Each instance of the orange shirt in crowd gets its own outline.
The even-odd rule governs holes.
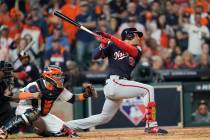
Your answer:
[[[16,22],[11,21],[6,24],[8,26],[9,30],[9,36],[14,39],[18,37],[18,35],[19,37],[21,33],[23,28],[23,23],[21,22],[18,23]]]
[[[208,8],[208,2],[205,1],[207,0],[198,0],[195,2],[195,6],[202,6],[203,10],[203,12],[207,12]]]
[[[207,4],[206,0],[198,0],[195,2],[195,6],[202,6],[203,10],[203,13],[206,13],[208,9],[208,2]],[[205,17],[201,17],[201,25],[207,26],[206,25],[208,24],[208,19]]]
[[[166,33],[163,31],[161,31],[160,41],[160,45],[164,48],[167,48],[168,46],[168,37],[167,33]]]
[[[72,3],[71,5],[71,2],[66,3],[61,9],[60,9],[63,14],[72,19],[75,20],[76,17],[79,13],[80,6],[79,5],[75,5],[75,7]],[[71,44],[73,41],[74,39],[75,41],[76,31],[77,33],[77,28],[73,25],[72,25],[65,21],[63,21],[63,28],[65,32],[66,33],[68,38]]]
[[[3,24],[1,25],[6,24],[11,21],[10,20],[9,12],[6,13],[0,13],[0,24]]]

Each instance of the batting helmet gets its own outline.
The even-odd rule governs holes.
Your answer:
[[[53,65],[49,65],[49,66],[45,68],[43,73],[42,74],[43,79],[44,79],[55,86],[59,88],[63,88],[63,84],[64,80],[63,73],[60,67]]]
[[[20,61],[24,59],[24,58],[28,58],[30,61],[30,57],[29,54],[23,51],[22,51],[18,54],[18,59],[19,57]]]
[[[143,35],[143,33],[139,31],[135,28],[127,28],[123,30],[121,34],[121,36],[122,40],[126,40],[124,39],[130,40],[134,38],[134,33],[137,33],[139,37],[142,37]]]

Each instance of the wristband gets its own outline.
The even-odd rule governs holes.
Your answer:
[[[85,94],[80,94],[79,96],[79,100],[82,101],[84,101],[86,99],[84,95]]]
[[[33,98],[33,93],[27,92],[22,92],[18,94],[18,99],[21,100]]]

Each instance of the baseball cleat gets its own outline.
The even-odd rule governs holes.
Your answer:
[[[67,136],[72,137],[72,138],[76,137],[80,137],[76,132],[75,130],[64,125],[63,126],[62,131],[66,137]]]
[[[168,134],[168,131],[160,128],[157,126],[155,127],[147,128],[146,127],[144,131],[147,133],[151,133],[161,135]]]
[[[0,130],[0,139],[7,139],[8,135],[7,131],[6,133],[1,127]]]

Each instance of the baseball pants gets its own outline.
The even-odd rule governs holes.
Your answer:
[[[71,128],[78,129],[86,129],[99,125],[107,123],[112,119],[118,110],[120,106],[123,99],[126,99],[136,97],[142,97],[143,99],[144,105],[147,106],[149,102],[154,102],[154,89],[152,86],[145,84],[129,80],[124,79],[120,79],[119,76],[113,75],[107,80],[106,79],[106,84],[104,87],[104,92],[106,99],[101,113],[96,115],[91,116],[87,118],[75,120],[70,121],[66,123],[67,126]],[[157,122],[155,121],[150,124],[151,127],[157,126]]]

